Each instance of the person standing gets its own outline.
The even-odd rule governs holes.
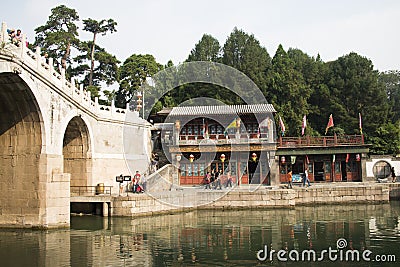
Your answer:
[[[289,189],[292,189],[292,171],[289,171],[288,174],[288,185]]]
[[[391,168],[391,175],[393,184],[394,183],[396,182],[396,176],[394,167]]]
[[[211,189],[210,182],[211,176],[209,172],[208,171],[204,178],[205,188],[206,189]]]
[[[215,182],[216,176],[216,174],[215,169],[212,169],[211,174],[210,180],[212,188],[213,187],[215,186],[214,180]]]
[[[140,179],[140,183],[142,187],[143,191],[146,191],[147,185],[147,179],[145,174],[143,175],[142,175]]]
[[[227,174],[227,178],[226,189],[229,185],[229,187],[232,187],[232,181],[233,183],[232,179],[231,174],[229,171]]]
[[[304,178],[303,185],[304,187],[307,182],[308,187],[311,186],[311,185],[308,174],[308,170],[306,169],[305,168]]]
[[[218,186],[220,191],[222,189],[221,182],[221,178],[222,170],[218,170],[220,171],[216,171],[215,176],[215,185],[214,189],[217,189]]]

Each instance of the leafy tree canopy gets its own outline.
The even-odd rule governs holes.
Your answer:
[[[35,46],[39,46],[47,52],[50,57],[57,58],[61,58],[61,63],[64,69],[66,67],[66,63],[70,60],[71,48],[79,43],[76,22],[79,21],[79,17],[75,9],[68,8],[64,5],[61,5],[51,9],[51,13],[46,24],[38,27],[35,30],[36,35],[35,40]]]
[[[106,35],[107,31],[108,32],[112,33],[116,31],[116,27],[117,23],[112,19],[105,20],[105,19],[98,21],[90,18],[88,19],[83,20],[84,26],[83,30],[93,33],[93,39],[91,45],[90,52],[91,50],[90,58],[91,64],[90,68],[89,81],[89,86],[93,84],[93,79],[95,60],[95,54],[96,38],[98,34]]]
[[[118,105],[124,107],[132,98],[134,94],[139,88],[141,86],[146,83],[147,79],[159,71],[162,70],[163,66],[157,62],[153,56],[148,54],[142,55],[133,54],[129,58],[125,60],[123,64],[119,69],[119,81],[120,87],[117,93],[117,101]]]
[[[220,58],[221,48],[219,43],[217,39],[208,34],[204,34],[200,41],[196,44],[194,49],[192,49],[187,60],[188,61],[209,61],[218,62]]]

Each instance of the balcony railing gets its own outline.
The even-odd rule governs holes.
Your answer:
[[[241,134],[238,136],[230,134],[227,137],[223,134],[210,134],[207,139],[200,135],[179,135],[179,145],[187,145],[210,144],[233,144],[256,143],[260,143],[273,142],[273,140],[269,140],[267,134],[262,134],[260,135],[251,133],[253,134]]]
[[[301,137],[279,137],[278,142],[278,147],[326,147],[341,146],[364,145],[364,135],[347,135],[339,136],[335,135],[333,136],[313,137],[309,136]],[[227,144],[261,143],[275,142],[266,135],[262,134],[261,135],[255,134],[240,134],[240,136],[230,135],[226,136],[222,134],[209,135],[207,139],[200,135],[179,135],[179,145],[187,145],[212,144],[218,145]]]
[[[337,146],[341,146],[364,145],[364,135],[345,135],[341,136],[333,135],[335,136],[313,137],[309,136],[301,137],[279,137],[278,147],[312,147],[321,146],[326,147]]]

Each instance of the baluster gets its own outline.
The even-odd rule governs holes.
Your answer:
[[[82,103],[84,99],[84,88],[83,84],[80,84],[80,102]]]
[[[86,91],[86,94],[87,98],[86,102],[89,103],[90,106],[91,98],[91,92],[90,91]]]
[[[7,26],[5,22],[2,22],[1,31],[0,41],[5,43],[9,41],[9,37],[7,31]]]
[[[114,98],[111,102],[111,113],[114,113],[115,111],[115,102]]]
[[[61,70],[61,89],[64,89],[65,87],[65,70],[63,67]]]
[[[41,55],[41,50],[39,46],[37,46],[36,49],[36,58],[37,68],[40,69],[41,65],[41,57],[40,53]]]
[[[22,59],[25,55],[24,54],[26,51],[26,35],[24,34],[22,34],[22,39],[20,44],[18,45],[20,45],[21,57]]]
[[[98,97],[95,97],[95,107],[96,111],[99,111],[99,108]]]
[[[53,60],[54,60],[53,58],[49,58],[48,62],[49,66],[49,72],[51,77],[50,77],[51,79],[54,71],[53,63],[54,64]]]

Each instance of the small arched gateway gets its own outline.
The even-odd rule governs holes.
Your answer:
[[[91,184],[91,172],[92,164],[90,150],[90,141],[88,129],[86,124],[80,116],[76,116],[71,119],[68,124],[64,134],[63,143],[64,173],[70,173],[70,182],[71,186],[86,186]]]

